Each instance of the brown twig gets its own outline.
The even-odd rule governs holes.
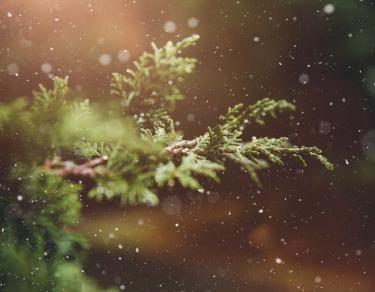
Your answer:
[[[47,160],[44,164],[44,168],[54,170],[59,175],[66,177],[87,177],[92,178],[96,176],[96,171],[95,169],[97,166],[105,164],[108,158],[104,156],[103,157],[99,157],[78,165],[71,161],[60,161],[62,160],[54,161]]]
[[[183,154],[187,153],[189,151],[197,145],[197,140],[195,139],[191,140],[183,140],[172,143],[172,144],[165,148],[165,152],[169,155],[173,157]]]
[[[63,177],[72,178],[77,178],[84,177],[93,178],[96,176],[97,172],[95,168],[106,163],[108,159],[105,155],[88,161],[78,165],[72,161],[64,161],[59,158],[54,159],[53,161],[49,160],[46,160],[43,166],[46,169],[53,170],[59,175]],[[165,148],[165,152],[173,158],[185,154],[197,145],[197,139],[191,140],[183,140],[175,142]]]

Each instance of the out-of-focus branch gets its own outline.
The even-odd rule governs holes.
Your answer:
[[[55,171],[59,175],[65,177],[87,177],[92,178],[96,176],[96,171],[95,169],[97,166],[105,164],[107,160],[106,156],[95,158],[84,163],[78,165],[71,161],[54,161],[46,160],[43,166],[44,168],[49,169]]]

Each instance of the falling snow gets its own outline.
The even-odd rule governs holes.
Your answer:
[[[334,165],[334,172],[323,171],[311,156],[306,157],[307,168],[291,160],[281,164],[277,159],[266,161],[267,151],[254,148],[260,158],[253,160],[234,151],[224,154],[247,160],[241,173],[234,172],[237,163],[229,164],[227,173],[219,173],[220,185],[209,179],[202,181],[195,192],[179,184],[177,170],[169,169],[175,177],[154,192],[160,197],[158,206],[118,204],[104,198],[97,202],[88,196],[87,185],[110,197],[117,195],[105,185],[94,181],[107,175],[105,164],[98,166],[96,177],[79,178],[81,190],[78,197],[83,216],[74,219],[75,227],[67,226],[63,232],[84,234],[90,247],[82,267],[73,272],[78,276],[87,276],[100,286],[122,291],[347,291],[370,292],[374,286],[375,158],[375,33],[375,13],[373,1],[244,1],[193,1],[85,0],[76,1],[3,1],[0,14],[0,89],[1,93],[0,130],[17,129],[19,117],[11,115],[12,124],[2,125],[16,107],[34,109],[33,92],[40,83],[50,90],[55,76],[70,77],[66,101],[79,100],[74,109],[101,102],[94,110],[107,118],[99,130],[115,136],[139,109],[136,127],[144,121],[148,113],[138,101],[143,100],[155,109],[163,98],[184,95],[185,99],[160,114],[168,114],[175,106],[173,125],[166,116],[143,134],[155,142],[162,131],[170,131],[168,140],[193,139],[210,127],[214,131],[227,107],[242,103],[245,107],[263,97],[287,100],[297,107],[293,113],[281,113],[279,119],[259,114],[263,121],[246,116],[238,133],[250,141],[254,137],[288,137],[292,143],[308,147],[317,145]],[[31,163],[18,158],[36,142],[44,147],[33,168],[42,173],[58,170],[45,167],[47,161],[72,160],[76,163],[83,163],[87,157],[80,152],[80,147],[94,138],[86,133],[90,125],[81,126],[79,119],[68,120],[76,129],[79,142],[72,151],[63,148],[54,156],[55,146],[44,145],[46,139],[54,139],[65,130],[59,123],[36,126],[24,115],[28,126],[8,136],[1,136],[0,160],[14,159],[9,165],[2,163],[0,174],[0,235],[4,238],[12,238],[7,222],[13,220],[21,231],[24,225],[37,230],[46,222],[33,219],[33,211],[59,198],[58,194],[52,193],[44,177],[18,174],[18,170]],[[134,63],[144,51],[152,52],[151,41],[160,47],[168,41],[176,42],[192,34],[201,35],[196,47],[177,53],[177,57],[197,58],[196,71],[186,65],[175,69],[192,75],[185,80],[167,74],[158,85],[166,90],[151,100],[159,89],[151,86],[131,96],[135,108],[129,108],[129,92],[120,97],[110,94],[109,83],[113,72],[133,75]],[[42,290],[38,278],[44,271],[43,263],[54,259],[56,246],[48,242],[36,257],[37,264],[17,275],[0,261],[0,291],[26,290],[22,285],[29,279],[36,292]],[[92,146],[90,157],[97,158],[117,149],[100,143]],[[168,163],[162,146],[152,154],[151,164]],[[34,184],[42,184],[43,199],[35,200],[33,186],[26,188],[24,182],[32,179]],[[22,233],[22,245],[33,248],[37,244],[33,234]],[[252,174],[246,166],[259,167],[260,187],[249,178]],[[44,209],[41,214],[65,226],[57,212]],[[75,263],[75,254],[66,252],[58,259],[68,264]],[[141,77],[150,84],[159,78],[151,69]],[[115,178],[135,183],[145,178],[126,174]],[[135,145],[129,133],[129,147],[143,153],[143,142]],[[58,117],[60,109],[48,107],[49,120]],[[11,191],[3,182],[3,176],[11,177],[15,191]],[[14,276],[14,288],[5,286],[6,277]],[[118,116],[125,117],[123,123],[109,123]],[[134,164],[144,168],[144,156]],[[174,158],[173,163],[181,165],[182,155]],[[27,136],[28,128],[36,130],[37,135]],[[73,212],[70,205],[62,205],[60,209]],[[64,241],[63,248],[68,250],[73,243]],[[129,149],[121,149],[121,155],[128,155]],[[16,101],[10,108],[3,106],[11,101]],[[120,187],[130,192],[130,184]],[[1,210],[4,201],[12,203]],[[177,85],[181,92],[170,92]],[[108,110],[113,103],[118,111]],[[57,234],[44,235],[49,240]],[[69,188],[75,186],[75,182],[69,181]],[[50,277],[58,279],[58,272]]]
[[[304,73],[302,73],[298,78],[299,82],[304,85],[308,84],[310,80],[310,78],[308,74]]]
[[[167,33],[173,33],[177,30],[177,26],[175,22],[171,21],[168,21],[164,23],[164,31]]]
[[[112,56],[109,54],[103,54],[101,55],[100,55],[98,60],[101,65],[106,66],[110,65],[112,61]]]
[[[194,28],[198,27],[199,23],[199,20],[197,18],[193,17],[192,17],[188,19],[187,23],[188,27],[193,28]]]
[[[323,8],[324,13],[329,14],[335,13],[334,12],[335,10],[335,6],[332,4],[326,4]]]

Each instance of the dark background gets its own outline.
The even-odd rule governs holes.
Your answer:
[[[343,0],[332,1],[206,0],[173,1],[151,0],[66,1],[49,0],[19,1],[2,0],[0,4],[0,96],[2,102],[23,95],[29,96],[39,82],[50,86],[52,76],[69,76],[73,91],[82,97],[104,101],[109,98],[109,81],[112,71],[124,72],[144,50],[148,50],[151,40],[161,45],[168,40],[177,40],[195,33],[202,36],[197,46],[187,53],[199,59],[198,71],[185,86],[187,99],[178,106],[176,116],[187,136],[199,135],[208,125],[216,123],[218,115],[237,102],[252,103],[262,97],[283,98],[296,102],[298,110],[293,116],[270,122],[264,127],[249,127],[245,136],[288,136],[298,145],[318,145],[335,165],[335,172],[328,172],[313,161],[306,170],[290,163],[286,169],[262,173],[263,188],[258,191],[247,177],[230,168],[220,187],[213,186],[208,194],[199,194],[182,191],[161,193],[161,205],[157,208],[135,207],[120,207],[116,204],[85,201],[84,217],[79,228],[91,240],[92,248],[88,255],[86,270],[97,278],[103,286],[115,286],[128,291],[375,291],[375,215],[375,114],[375,1]],[[127,49],[128,62],[119,62],[118,52]],[[104,53],[113,57],[107,66],[98,62]]]

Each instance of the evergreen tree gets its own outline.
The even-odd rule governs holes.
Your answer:
[[[97,200],[118,198],[122,204],[147,204],[154,207],[158,202],[157,191],[162,188],[172,188],[178,185],[187,189],[198,190],[204,189],[204,182],[208,180],[219,182],[228,160],[239,164],[239,171],[246,171],[255,184],[260,185],[259,171],[274,166],[284,166],[288,160],[293,159],[305,166],[307,157],[317,159],[328,169],[333,168],[317,147],[296,147],[285,137],[277,138],[253,137],[251,141],[244,141],[242,137],[245,127],[252,123],[263,125],[267,120],[295,110],[295,105],[285,100],[262,99],[251,105],[238,104],[228,109],[227,113],[219,117],[218,123],[196,138],[187,141],[177,128],[171,115],[177,103],[185,98],[180,87],[193,72],[198,60],[181,56],[185,48],[195,45],[198,39],[196,34],[175,44],[171,42],[160,48],[152,44],[153,52],[143,54],[125,74],[113,73],[111,84],[111,98],[105,103],[93,103],[75,98],[68,89],[68,78],[55,78],[51,90],[41,85],[33,94],[33,99],[20,98],[5,104],[0,104],[0,160],[1,164],[0,181],[0,291],[90,291],[101,290],[80,270],[87,244],[82,236],[69,231],[69,227],[79,223],[82,191],[89,187],[88,196]]]

